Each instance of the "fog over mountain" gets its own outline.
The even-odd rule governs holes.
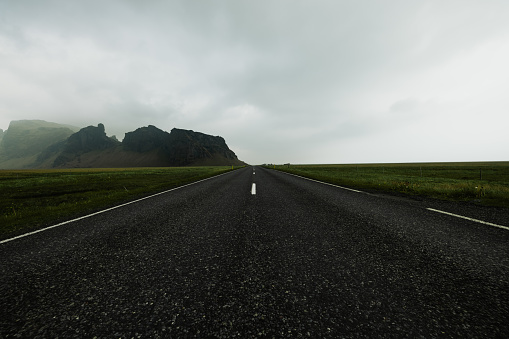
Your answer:
[[[141,126],[155,125],[164,130],[177,126],[223,136],[245,161],[252,163],[329,163],[441,161],[508,161],[509,126],[509,0],[352,1],[338,0],[224,0],[208,1],[110,0],[106,1],[24,0],[0,2],[0,128],[7,129],[9,122],[20,118],[49,120],[80,126],[104,124],[110,135],[122,136]]]
[[[12,121],[0,144],[0,169],[33,168],[47,168],[132,167],[222,165],[244,165],[230,149],[222,137],[209,135],[191,130],[173,129],[169,133],[150,125],[128,133],[122,142],[106,135],[105,126],[101,123],[96,126],[89,126],[78,130],[78,128],[39,120]]]

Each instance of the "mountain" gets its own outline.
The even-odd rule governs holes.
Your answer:
[[[38,120],[20,120],[11,122],[7,130],[1,133],[3,136],[0,142],[0,168],[25,168],[30,166],[36,159],[39,153],[43,152],[47,148],[54,144],[65,140],[80,129],[76,127]]]
[[[178,129],[174,128],[169,133],[151,125],[126,133],[124,140],[120,142],[114,137],[107,137],[103,123],[96,126],[89,126],[69,135],[55,137],[52,143],[46,142],[43,146],[19,139],[31,129],[26,123],[17,133],[11,133],[6,147],[4,143],[5,137],[11,129],[12,123],[4,134],[4,139],[0,144],[0,149],[6,148],[9,152],[0,153],[0,168],[36,168],[117,167],[149,167],[219,165],[244,165],[229,148],[223,138],[189,130]],[[11,146],[17,144],[23,144],[23,153],[19,147],[15,152]]]
[[[218,136],[212,136],[190,130],[186,130],[173,128],[170,133],[160,130],[154,126],[150,126],[140,128],[133,132],[126,133],[124,140],[122,142],[124,150],[142,153],[156,151],[164,156],[165,159],[174,166],[184,166],[197,163],[205,165],[219,163],[235,164],[238,160],[234,152],[229,149],[224,139]]]
[[[72,161],[77,157],[79,157],[84,154],[96,151],[106,150],[120,144],[119,142],[107,137],[105,132],[105,128],[103,124],[98,124],[98,127],[89,126],[82,129],[78,132],[70,136],[65,143],[59,144],[58,148],[61,148],[60,154],[56,158],[53,163],[53,167],[65,166],[65,164]],[[37,159],[40,161],[43,159]]]
[[[147,127],[143,127],[131,132],[126,133],[122,143],[125,150],[130,151],[141,153],[145,152],[149,152],[157,149],[168,150],[166,149],[169,145],[170,141],[170,134],[157,128],[157,127],[150,125]]]
[[[225,161],[229,164],[234,164],[238,159],[234,152],[229,149],[224,139],[219,136],[212,136],[190,130],[186,130],[173,128],[169,136],[169,143],[171,146],[168,151],[169,159],[174,163],[181,166],[193,163],[208,164],[212,164],[216,161]]]

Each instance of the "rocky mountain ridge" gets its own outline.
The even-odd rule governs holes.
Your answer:
[[[223,138],[193,131],[173,128],[170,133],[151,125],[139,128],[132,132],[127,132],[122,142],[118,141],[115,137],[107,137],[104,124],[85,127],[74,133],[72,129],[67,126],[42,121],[24,120],[11,123],[7,131],[3,132],[3,138],[0,142],[0,168],[6,169],[23,168],[125,167],[181,166],[218,165],[244,165],[227,145]]]

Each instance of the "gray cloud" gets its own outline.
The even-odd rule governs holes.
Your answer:
[[[506,20],[509,6],[505,1],[431,1],[423,3],[403,1],[371,2],[335,1],[159,1],[8,1],[0,3],[0,127],[6,129],[10,120],[36,118],[83,126],[103,122],[108,133],[122,137],[125,132],[149,123],[168,130],[175,126],[223,136],[241,159],[251,162],[339,162],[473,160],[507,160],[508,154],[503,147],[509,140],[499,127],[508,122],[506,93],[508,89],[509,25]],[[470,134],[485,126],[486,144],[465,153],[463,145],[470,144]],[[480,124],[477,117],[480,113],[486,118]],[[497,122],[493,129],[486,121]],[[453,128],[446,124],[456,124],[462,128]]]

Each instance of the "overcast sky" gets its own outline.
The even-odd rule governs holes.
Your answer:
[[[121,140],[126,132],[151,124],[169,132],[174,127],[222,136],[240,159],[252,164],[269,163],[339,163],[509,160],[509,1],[447,1],[344,1],[300,0],[158,1],[33,1],[1,0],[0,5],[0,128],[7,129],[10,120],[39,119],[82,127],[104,123],[108,135],[115,135]]]

